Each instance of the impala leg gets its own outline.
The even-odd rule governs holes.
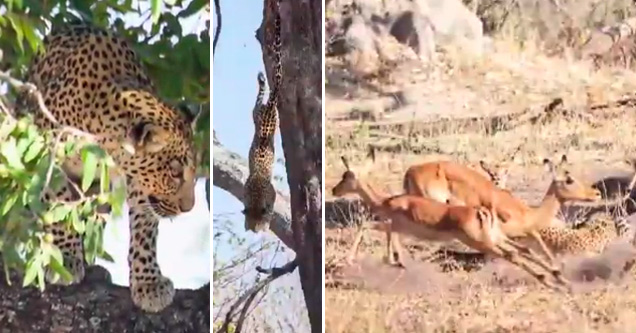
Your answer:
[[[555,258],[550,250],[547,246],[538,232],[534,231],[529,234],[540,244],[541,249],[548,258],[551,264],[554,265],[555,261]]]
[[[365,230],[364,226],[362,226],[356,235],[355,239],[349,251],[349,253],[346,259],[347,264],[352,265],[353,261],[357,255],[357,252],[360,244],[363,238]]]
[[[544,260],[535,252],[526,246],[512,240],[506,238],[506,243],[518,250],[521,256],[540,266],[540,267],[549,271],[556,280],[565,285],[569,285],[571,283],[566,279],[564,278],[560,269],[554,265],[554,260],[549,263]]]
[[[397,258],[396,260],[396,264],[397,266],[403,268],[407,268],[404,264],[403,258],[404,258],[403,252],[403,248],[401,243],[400,238],[398,233],[393,233],[394,240],[393,243],[393,247],[394,253]]]
[[[524,260],[519,260],[524,258],[519,256],[519,253],[515,250],[505,249],[502,245],[498,245],[490,249],[491,252],[496,255],[523,269],[537,279],[540,283],[549,288],[555,290],[560,291],[562,290],[559,285],[554,284],[546,279],[546,275],[538,272],[534,269]]]
[[[390,265],[394,265],[396,261],[396,258],[394,258],[393,251],[394,246],[393,241],[392,232],[390,223],[386,223],[388,224],[383,227],[385,227],[386,239],[387,239],[386,244],[386,260]]]
[[[392,225],[391,221],[389,221],[382,226],[386,234],[387,241],[386,252],[386,260],[390,265],[394,265],[399,267],[406,268],[402,260],[403,256],[402,247],[400,242],[399,235],[392,230]]]

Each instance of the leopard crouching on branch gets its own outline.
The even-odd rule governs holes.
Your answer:
[[[133,302],[145,311],[157,312],[171,304],[174,294],[173,283],[161,274],[157,259],[157,239],[159,218],[170,217],[192,210],[194,203],[195,167],[192,124],[196,120],[187,118],[160,100],[134,51],[125,40],[109,32],[85,23],[71,23],[53,30],[44,40],[44,52],[35,58],[27,73],[27,80],[35,85],[42,96],[46,107],[59,124],[46,117],[35,102],[24,93],[18,98],[17,105],[33,115],[36,125],[42,129],[54,129],[60,125],[71,126],[93,135],[96,141],[114,160],[120,173],[125,175],[130,228],[130,243],[128,256],[130,289]],[[65,266],[73,276],[71,283],[78,283],[84,278],[84,259],[81,236],[63,223],[57,223],[44,228],[53,235],[54,243],[62,252]],[[76,185],[67,182],[56,193],[49,189],[43,196],[44,201],[71,202],[77,200]],[[81,159],[74,157],[62,166],[69,179],[81,179]]]
[[[270,4],[275,3],[275,16],[274,31],[268,35],[273,36],[272,51],[274,59],[274,84],[266,104],[262,103],[264,91],[265,78],[261,72],[258,76],[259,88],[253,112],[253,118],[255,130],[249,153],[249,175],[245,183],[244,208],[243,213],[245,217],[245,228],[254,232],[267,230],[273,214],[274,204],[276,197],[276,191],[271,181],[274,163],[275,154],[274,139],[278,125],[278,113],[277,109],[282,78],[281,47],[281,22],[279,8],[280,0],[269,0]]]

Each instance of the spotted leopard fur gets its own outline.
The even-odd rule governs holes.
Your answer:
[[[245,229],[257,232],[268,229],[273,213],[273,208],[276,197],[276,191],[271,181],[275,155],[274,138],[278,124],[278,104],[282,74],[281,51],[281,24],[279,4],[280,0],[272,0],[268,2],[276,7],[272,9],[275,14],[274,32],[268,34],[274,38],[271,47],[274,60],[274,84],[267,102],[263,105],[264,78],[260,72],[258,77],[259,89],[253,113],[255,131],[249,154],[249,175],[245,185],[244,213],[245,217]]]
[[[126,41],[110,32],[82,23],[72,23],[54,30],[44,40],[44,52],[35,58],[28,71],[27,80],[35,84],[41,93],[46,107],[61,125],[71,126],[94,135],[98,144],[113,157],[121,175],[125,175],[130,228],[130,243],[128,259],[130,270],[129,280],[132,300],[136,305],[149,312],[160,311],[172,302],[174,291],[172,282],[162,275],[158,264],[156,247],[159,221],[160,217],[171,217],[191,210],[194,203],[195,167],[191,121],[158,99],[152,83],[142,67],[139,59]],[[53,235],[54,243],[62,251],[65,265],[74,277],[70,283],[79,283],[84,277],[84,260],[81,236],[61,223],[46,227],[46,231]],[[32,113],[36,124],[43,129],[52,129],[58,126],[45,117],[28,94],[22,94],[17,103],[25,112]],[[77,201],[78,195],[74,183],[68,182],[56,191],[48,191],[43,196],[44,201]],[[81,160],[76,156],[62,166],[71,179],[81,179]]]
[[[614,219],[606,214],[597,214],[589,218],[589,223],[585,226],[577,229],[558,227],[549,227],[541,229],[539,232],[546,245],[555,253],[566,254],[598,254],[602,252],[609,243],[619,237],[624,237],[632,233],[632,228],[626,220],[618,218]]]

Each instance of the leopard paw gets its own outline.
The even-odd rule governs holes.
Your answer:
[[[157,281],[149,282],[131,282],[131,296],[134,304],[141,308],[142,310],[155,313],[161,311],[172,303],[175,292],[172,282],[167,277],[160,276]]]

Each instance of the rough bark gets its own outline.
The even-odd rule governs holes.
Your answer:
[[[321,0],[296,1],[281,0],[280,5],[283,65],[283,80],[278,107],[282,142],[290,191],[290,196],[293,238],[295,244],[300,277],[312,332],[322,332],[322,286],[323,282],[322,243],[322,6]],[[272,57],[267,42],[270,36],[263,36],[264,27],[273,23],[274,15],[265,2],[262,23],[256,34],[262,46],[263,58],[268,78],[271,85],[273,70]]]
[[[103,268],[95,266],[88,270],[86,279],[81,284],[68,287],[48,286],[43,293],[34,288],[22,288],[19,277],[12,273],[12,286],[9,286],[3,278],[0,284],[0,333],[19,333],[106,332],[126,333],[138,332],[195,333],[210,332],[210,285],[208,284],[196,290],[178,290],[173,304],[158,314],[147,314],[135,307],[130,297],[129,289],[111,284],[108,273]]]

